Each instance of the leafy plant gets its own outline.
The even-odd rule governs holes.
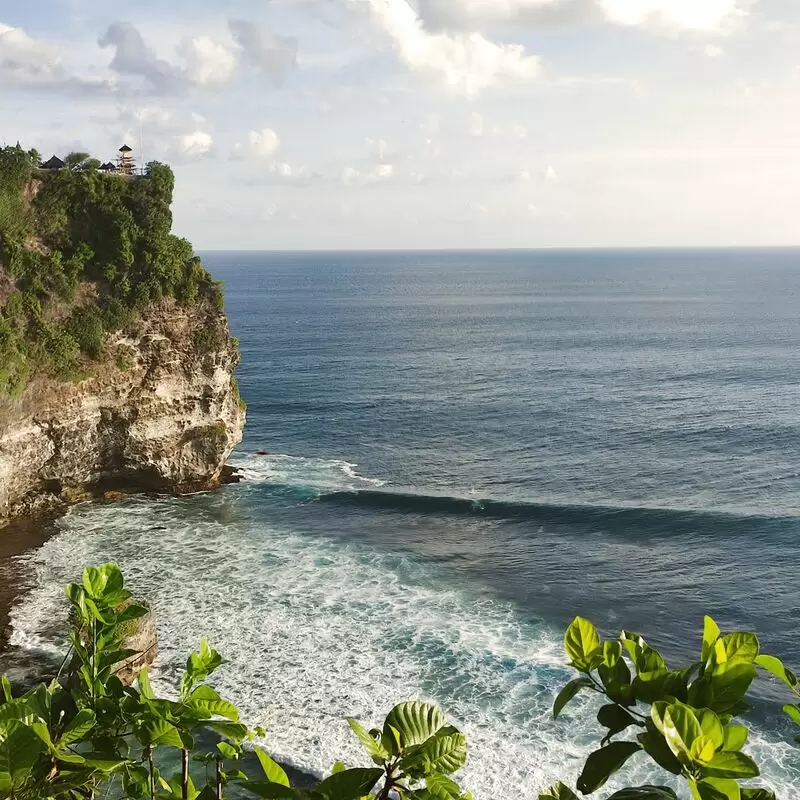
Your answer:
[[[632,758],[642,753],[663,770],[685,780],[695,800],[775,800],[774,793],[767,789],[742,786],[741,782],[759,776],[759,767],[744,751],[750,730],[736,719],[749,709],[744,699],[760,667],[779,675],[796,690],[798,682],[776,657],[762,655],[756,634],[740,632],[723,634],[712,618],[706,617],[699,661],[680,668],[669,668],[664,658],[638,634],[623,630],[617,640],[602,640],[594,624],[577,617],[565,632],[565,649],[573,667],[581,674],[561,690],[552,709],[555,717],[581,692],[590,691],[609,701],[600,708],[596,718],[605,731],[598,749],[590,754],[577,781],[577,790],[586,795],[599,789]],[[675,800],[677,794],[668,786],[645,786],[622,789],[608,800]],[[577,795],[561,782],[540,796],[540,800],[575,800]]]
[[[466,762],[465,736],[447,724],[441,710],[424,703],[403,703],[390,712],[381,731],[368,732],[353,720],[349,721],[376,766],[370,768],[334,766],[332,774],[311,788],[293,788],[284,769],[259,747],[254,750],[263,774],[252,780],[240,767],[245,743],[265,734],[261,729],[250,730],[240,720],[237,708],[218,694],[207,681],[224,662],[220,654],[205,642],[188,657],[176,699],[158,698],[151,685],[147,669],[140,671],[135,686],[126,686],[115,673],[137,653],[124,647],[125,632],[149,610],[133,602],[117,565],[86,568],[80,583],[67,585],[66,593],[72,608],[70,646],[57,679],[15,698],[5,676],[0,683],[0,796],[22,800],[76,800],[100,795],[157,800],[220,800],[230,784],[260,797],[296,800],[359,800],[377,790],[379,798],[402,797],[408,800],[466,800],[467,796],[449,776]],[[159,753],[171,750],[180,753],[180,770],[172,776],[163,774]],[[192,763],[206,767],[202,775],[192,774]],[[213,736],[213,749],[202,746]]]
[[[759,655],[756,660],[757,665],[779,678],[791,691],[799,702],[786,704],[783,706],[783,710],[793,722],[795,725],[800,727],[800,682],[794,672],[787,668],[780,659],[773,656],[763,655]],[[800,745],[800,735],[796,735],[795,740]]]

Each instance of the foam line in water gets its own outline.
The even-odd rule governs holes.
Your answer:
[[[365,545],[329,539],[314,532],[267,526],[244,494],[230,493],[159,501],[133,500],[112,507],[92,506],[76,509],[61,522],[63,532],[25,560],[36,571],[36,586],[12,612],[12,643],[24,647],[58,649],[63,643],[64,602],[62,584],[76,577],[84,565],[116,560],[124,570],[129,586],[151,601],[159,632],[159,660],[154,679],[162,690],[174,690],[187,654],[204,636],[229,659],[214,681],[222,693],[240,706],[245,721],[267,727],[266,747],[275,755],[305,770],[324,774],[338,758],[353,765],[368,765],[343,720],[352,715],[373,726],[397,700],[419,697],[433,698],[467,732],[471,757],[462,777],[478,800],[507,800],[511,797],[529,797],[558,777],[573,782],[597,731],[587,699],[581,699],[572,713],[553,723],[550,710],[554,694],[570,675],[563,665],[561,632],[472,586],[463,585],[406,554],[380,553]],[[782,797],[796,796],[800,779],[791,747],[770,742],[756,731],[752,748],[766,766],[764,773]],[[636,757],[624,775],[633,783],[660,781],[645,758]]]
[[[380,479],[362,476],[357,470],[358,465],[339,459],[308,458],[283,454],[237,454],[231,462],[241,473],[246,480],[258,483],[272,483],[278,485],[310,489],[319,492],[342,490],[356,490],[371,487],[381,487],[386,484]]]

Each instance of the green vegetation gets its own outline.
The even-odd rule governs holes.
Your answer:
[[[127,327],[146,306],[168,296],[187,306],[206,301],[221,309],[223,294],[196,257],[189,242],[172,234],[171,205],[175,179],[169,166],[156,162],[148,163],[145,176],[132,178],[98,171],[98,162],[86,153],[69,154],[61,171],[39,170],[39,154],[16,146],[0,148],[0,395],[21,393],[33,371],[44,369],[65,380],[81,375],[81,360],[102,358],[108,334]]]
[[[571,663],[581,676],[569,682],[556,698],[553,711],[555,717],[582,691],[593,692],[608,701],[597,712],[597,721],[604,731],[599,748],[588,756],[576,787],[584,795],[597,791],[633,757],[648,757],[655,766],[686,782],[694,800],[775,800],[775,794],[767,788],[741,784],[759,776],[760,771],[753,758],[744,752],[750,730],[740,720],[750,709],[744,700],[760,669],[779,677],[799,699],[798,679],[778,658],[760,653],[759,639],[752,633],[736,632],[723,635],[713,619],[706,617],[699,661],[674,670],[668,667],[663,657],[639,635],[623,630],[617,640],[602,641],[593,623],[577,617],[566,631],[565,648]],[[667,786],[628,787],[613,794],[607,800],[676,800],[678,794]],[[577,794],[561,782],[540,796],[539,800],[577,800]],[[786,705],[783,710],[800,725],[800,705]]]
[[[113,797],[185,800],[220,800],[230,788],[277,800],[361,800],[375,792],[381,800],[398,797],[410,800],[470,800],[449,776],[463,766],[467,756],[465,736],[447,723],[441,710],[422,702],[401,703],[390,712],[381,730],[368,731],[353,719],[349,725],[362,744],[373,766],[350,768],[336,762],[329,776],[310,789],[293,788],[285,771],[264,751],[255,747],[259,768],[258,776],[247,775],[241,767],[245,744],[265,732],[242,725],[237,709],[210,686],[208,680],[223,663],[221,655],[203,642],[199,651],[189,655],[176,700],[156,697],[145,669],[139,675],[136,686],[126,687],[113,673],[114,666],[136,654],[123,648],[125,634],[149,609],[132,602],[118,566],[111,564],[84,570],[81,584],[68,584],[66,592],[71,605],[71,646],[58,677],[49,685],[42,685],[15,699],[7,677],[0,678],[0,796],[18,800],[78,800],[82,798]],[[171,750],[180,754],[181,770],[173,776],[162,775],[163,752]],[[216,744],[203,746],[212,736]]]
[[[246,793],[276,800],[470,800],[470,796],[452,777],[467,761],[465,735],[448,724],[441,710],[424,702],[402,702],[389,713],[380,729],[368,730],[353,718],[347,721],[373,766],[348,768],[337,761],[329,776],[311,788],[293,788],[285,771],[264,751],[252,744],[258,764],[246,757],[245,745],[265,733],[260,729],[249,730],[240,720],[238,710],[211,687],[208,680],[224,661],[206,642],[188,658],[176,699],[158,698],[144,669],[135,686],[126,687],[113,673],[114,666],[136,654],[124,649],[124,639],[149,609],[133,602],[116,564],[85,569],[81,583],[66,586],[70,604],[71,646],[54,681],[14,698],[8,678],[0,677],[0,796],[21,800],[74,800],[101,797],[189,800],[217,800]],[[607,700],[596,715],[603,733],[599,748],[589,755],[576,786],[584,796],[596,792],[633,757],[647,757],[658,768],[685,781],[694,800],[777,800],[770,789],[742,784],[760,775],[756,762],[745,752],[749,731],[741,719],[750,710],[744,699],[760,668],[777,677],[800,699],[798,679],[779,659],[761,653],[757,637],[751,633],[722,634],[714,621],[707,617],[699,662],[674,670],[640,635],[623,630],[618,640],[603,641],[593,624],[578,617],[565,632],[566,653],[580,675],[559,693],[553,708],[555,717],[583,690]],[[671,787],[652,785],[621,789],[606,800],[677,800]],[[539,794],[539,800],[577,800],[576,793],[562,782]],[[180,753],[180,771],[171,777],[163,774],[164,752]],[[800,725],[800,704],[783,706],[790,718]]]

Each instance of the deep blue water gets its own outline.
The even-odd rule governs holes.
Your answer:
[[[63,524],[64,532],[34,557],[41,587],[17,611],[17,640],[42,643],[53,597],[46,588],[87,560],[114,558],[152,594],[162,629],[162,679],[168,683],[186,649],[202,634],[224,644],[231,659],[226,687],[254,719],[267,714],[268,746],[303,767],[322,770],[349,746],[340,718],[352,713],[368,719],[408,694],[434,697],[465,726],[475,747],[466,777],[478,799],[518,797],[557,777],[572,778],[580,765],[580,746],[564,752],[559,743],[572,734],[588,743],[594,729],[588,708],[556,724],[548,718],[554,690],[568,678],[559,641],[564,625],[579,612],[607,631],[638,629],[675,658],[697,648],[703,613],[713,613],[725,629],[757,629],[765,648],[800,666],[800,302],[800,251],[546,252],[491,253],[205,254],[208,269],[223,282],[231,326],[241,345],[240,386],[248,405],[248,431],[235,459],[249,481],[216,495],[77,510]],[[754,747],[774,785],[791,794],[800,792],[800,758],[771,734],[757,734]],[[759,690],[758,725],[771,721],[777,690],[765,680]],[[644,760],[632,769],[642,781],[654,778]]]

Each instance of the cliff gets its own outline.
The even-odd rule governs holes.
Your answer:
[[[46,175],[25,161],[19,174],[3,173],[3,166],[20,162],[23,151],[9,147],[0,153],[0,524],[17,515],[44,510],[111,493],[144,490],[183,492],[212,487],[224,480],[226,458],[241,439],[245,416],[234,374],[239,358],[237,343],[230,335],[218,285],[211,280],[187,243],[171,234],[172,173],[163,165],[154,165],[153,176],[135,180],[91,171]]]
[[[135,324],[111,337],[109,359],[97,367],[95,376],[78,382],[64,382],[45,377],[35,378],[20,398],[0,398],[0,519],[51,508],[114,490],[187,491],[217,485],[230,450],[241,440],[244,418],[233,374],[239,354],[228,332],[225,316],[211,307],[186,309],[171,300],[150,307]],[[214,344],[205,353],[197,341],[199,332],[214,334]]]

